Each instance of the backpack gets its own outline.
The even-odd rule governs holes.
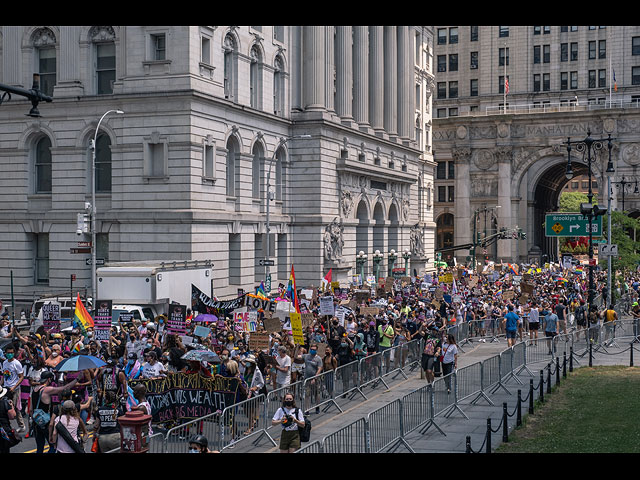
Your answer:
[[[425,345],[423,353],[427,355],[434,355],[435,351],[435,340],[431,338],[427,338],[425,342]]]
[[[311,427],[312,429],[311,423],[307,416],[303,414],[305,425],[303,428],[298,429],[300,437],[301,442],[308,442],[310,439]],[[297,407],[296,410],[296,418],[298,415],[299,410]]]

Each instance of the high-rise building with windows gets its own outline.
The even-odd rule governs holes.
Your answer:
[[[356,255],[360,250],[367,254],[366,274],[373,272],[372,253],[380,249],[387,263],[388,250],[412,250],[409,268],[422,273],[433,258],[433,165],[431,149],[431,112],[433,27],[407,26],[0,26],[0,84],[30,88],[33,73],[40,73],[41,88],[55,100],[40,106],[41,118],[26,117],[28,102],[16,97],[0,105],[0,298],[8,299],[11,270],[16,294],[22,297],[68,291],[70,274],[75,274],[78,288],[92,285],[88,256],[69,252],[89,235],[76,235],[77,215],[91,198],[91,142],[100,116],[114,108],[125,114],[109,116],[101,125],[96,144],[97,259],[107,261],[168,260],[211,260],[214,265],[212,290],[220,299],[235,295],[239,287],[251,291],[268,273],[259,261],[269,256],[272,289],[287,281],[293,264],[298,286],[318,284],[331,267],[334,279],[347,282],[356,271]],[[266,231],[267,189],[273,193],[269,211],[270,231]]]
[[[617,177],[634,178],[640,160],[637,127],[640,121],[640,26],[434,26],[435,83],[433,140],[436,164],[436,197],[434,219],[437,224],[436,249],[470,244],[474,232],[484,232],[484,212],[491,209],[487,230],[520,227],[529,233],[526,241],[502,240],[482,255],[493,260],[526,261],[557,257],[555,239],[545,238],[543,228],[544,214],[557,208],[559,195],[569,180],[564,176],[568,152],[563,142],[583,140],[590,131],[593,138],[612,136],[615,140],[613,154]],[[605,192],[603,158],[599,156],[592,166],[592,180]],[[586,174],[586,161],[574,149],[571,156],[581,168],[575,177]],[[446,251],[460,261],[467,261],[470,250]],[[625,208],[632,206],[632,214],[638,215],[636,200],[632,194],[625,199]],[[615,207],[617,191],[613,189]]]

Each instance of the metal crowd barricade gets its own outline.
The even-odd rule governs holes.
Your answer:
[[[318,440],[315,441],[295,451],[294,453],[310,453],[315,454],[324,453],[322,441]]]
[[[270,422],[272,417],[266,418],[266,407],[265,403],[266,397],[263,395],[258,395],[225,408],[220,415],[220,421],[219,450],[221,451],[244,439],[259,435],[252,443],[256,445],[265,434],[271,443],[276,447],[276,443],[266,430],[267,422]]]
[[[477,362],[457,370],[456,373],[456,389],[457,401],[462,401],[474,395],[477,395],[470,403],[475,404],[479,398],[484,398],[491,406],[493,403],[483,390],[483,367],[481,362]]]
[[[319,409],[323,405],[325,406],[324,411],[327,411],[332,403],[342,414],[342,410],[335,400],[334,390],[335,380],[335,370],[331,370],[303,380],[303,399],[301,404],[305,412],[309,412],[313,408]]]
[[[524,342],[526,345],[526,365],[543,362],[548,363],[549,359],[553,357],[553,341],[552,337],[543,337],[545,336],[532,340],[530,339]]]
[[[367,440],[369,433],[367,420],[363,417],[343,427],[337,431],[325,437],[322,441],[322,453],[370,453]]]
[[[529,375],[533,376],[533,374],[527,367],[527,345],[526,341],[516,343],[512,348],[513,352],[513,370],[515,375],[519,375],[525,370]]]
[[[360,373],[359,369],[360,365],[359,361],[354,361],[339,367],[335,370],[334,396],[333,394],[334,401],[339,397],[352,399],[356,394],[360,394],[366,400],[367,398],[360,388]]]
[[[265,405],[265,418],[266,422],[265,426],[265,430],[271,429],[271,420],[277,411],[282,405],[283,399],[286,394],[290,393],[294,395],[294,400],[296,405],[304,405],[303,394],[304,396],[303,381],[300,381],[268,392]]]
[[[498,389],[501,385],[500,366],[500,355],[496,355],[481,361],[483,374],[482,379],[483,384],[482,387],[482,391],[485,392],[490,388],[495,386],[494,391]]]
[[[219,422],[220,416],[220,412],[215,412],[200,418],[195,419],[172,428],[165,433],[164,440],[164,453],[186,453],[188,449],[188,440],[193,435],[204,435],[217,449],[220,436],[220,426]]]
[[[401,359],[403,351],[403,345],[394,347],[391,347],[380,353],[382,357],[381,372],[381,377],[393,374],[392,379],[395,379],[400,373],[405,379],[408,378],[400,366]],[[396,356],[399,356],[398,361],[396,361]]]
[[[432,389],[431,385],[426,385],[409,393],[402,397],[401,401],[403,406],[403,425],[405,435],[410,433],[422,427],[427,423],[426,429],[433,425],[445,436],[444,432],[435,424],[432,397]]]
[[[512,347],[500,353],[500,383],[505,382],[510,379],[513,379],[522,386],[522,381],[515,375],[514,370],[514,351],[513,347]]]
[[[403,420],[402,412],[403,406],[399,398],[394,401],[368,414],[367,418],[368,432],[368,449],[369,453],[379,453],[384,451],[393,452],[402,444],[412,453],[416,453],[404,439]]]
[[[553,357],[562,357],[566,354],[569,355],[573,346],[574,335],[573,333],[564,334],[556,335],[553,339],[553,347],[552,349],[553,353]]]
[[[383,358],[381,353],[375,353],[360,360],[360,365],[359,369],[361,377],[360,382],[360,388],[363,389],[365,385],[373,384],[371,388],[376,388],[379,383],[383,383],[388,390],[389,387],[382,377],[382,369],[383,367],[382,362]]]
[[[421,359],[423,347],[423,339],[418,339],[410,341],[403,346],[406,350],[406,360],[402,367],[403,370],[408,369],[409,372],[412,372],[421,368]]]

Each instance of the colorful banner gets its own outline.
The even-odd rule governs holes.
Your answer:
[[[186,306],[177,304],[169,304],[169,317],[167,323],[168,332],[172,334],[183,335],[187,334],[186,319]]]
[[[110,338],[112,315],[112,300],[98,300],[96,306],[94,321],[95,328],[94,331],[94,337],[97,341],[108,342]]]

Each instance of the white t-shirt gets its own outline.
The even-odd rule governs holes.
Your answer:
[[[457,346],[454,344],[448,345],[450,344],[444,343],[442,347],[442,351],[444,356],[442,363],[453,363],[455,360],[455,356],[458,352]]]
[[[143,365],[142,377],[144,378],[159,377],[164,370],[163,366],[159,361],[152,365],[146,361]]]
[[[296,418],[300,422],[304,421],[304,417],[303,413],[299,408],[296,417],[296,408],[280,407],[274,415],[273,420],[278,421],[282,419],[287,415],[290,415]],[[294,431],[299,429],[298,425],[293,421],[292,424],[286,427],[283,427],[284,430],[289,431]]]
[[[291,358],[287,355],[284,357],[277,356],[276,360],[280,368],[289,367],[286,373],[280,370],[277,370],[276,380],[277,384],[284,385],[289,385],[291,381],[291,367],[292,363]]]
[[[529,322],[532,323],[539,323],[539,312],[537,308],[532,308],[529,314]]]
[[[5,360],[2,365],[2,371],[4,379],[4,388],[11,388],[19,383],[19,375],[24,374],[24,370],[22,364],[17,360],[13,359],[12,361]]]

